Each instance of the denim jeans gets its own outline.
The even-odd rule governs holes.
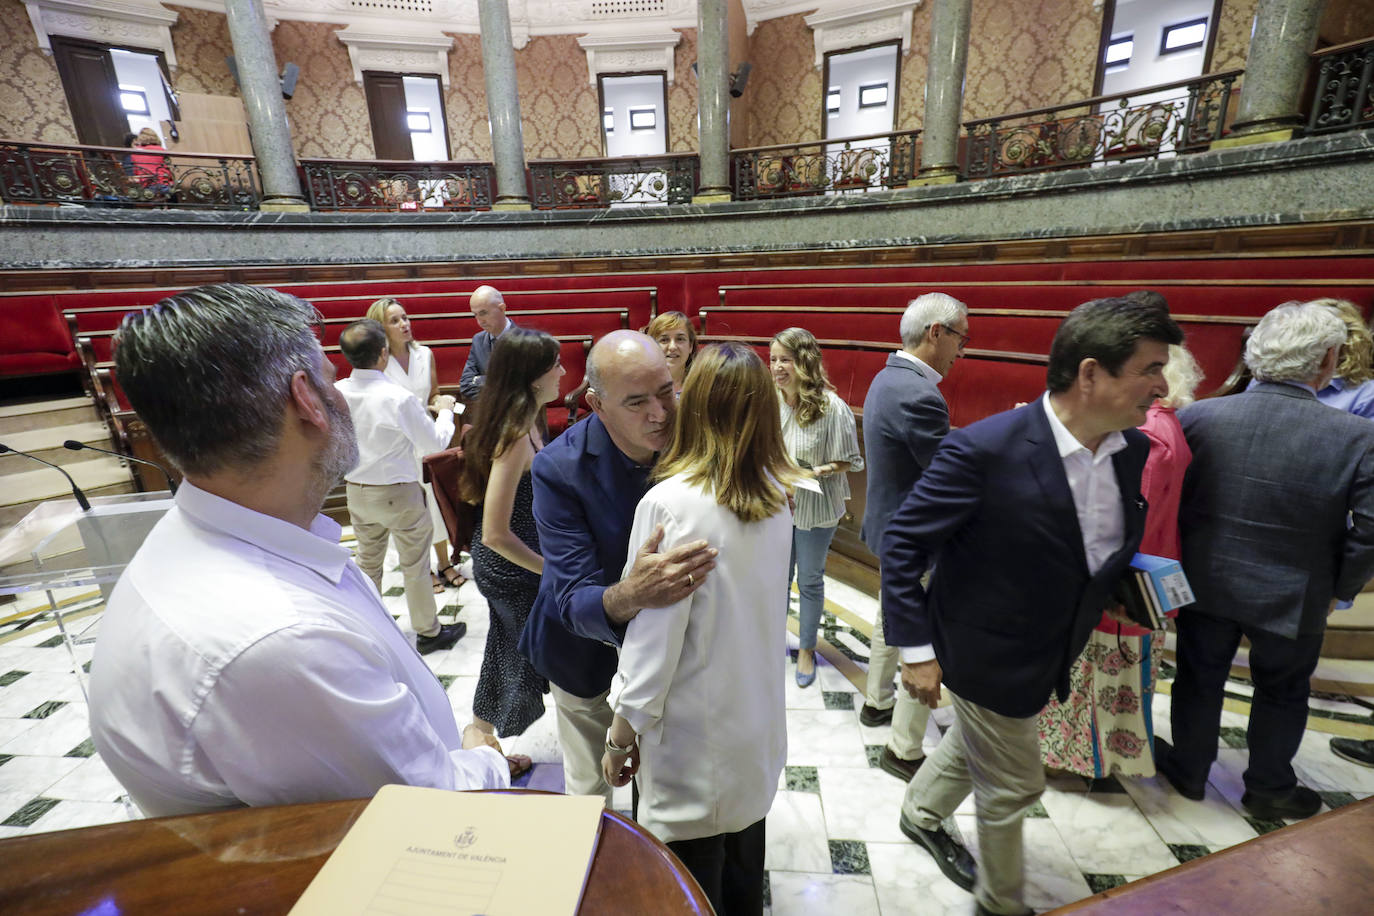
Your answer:
[[[789,586],[795,571],[800,599],[800,617],[799,636],[801,649],[814,649],[824,601],[824,571],[829,547],[836,531],[836,526],[807,529],[794,529],[791,556],[789,563]]]

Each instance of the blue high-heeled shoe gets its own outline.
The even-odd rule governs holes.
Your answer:
[[[813,667],[813,671],[805,674],[798,669],[795,676],[798,687],[803,688],[811,686],[814,682],[816,678],[816,671]]]

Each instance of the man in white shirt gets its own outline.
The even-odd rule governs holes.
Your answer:
[[[909,783],[898,824],[905,834],[929,851],[947,877],[974,893],[978,913],[1024,914],[1021,821],[1044,790],[1036,717],[1052,693],[1067,698],[1071,669],[1105,608],[1119,614],[1112,596],[1141,540],[1146,509],[1139,486],[1149,441],[1137,430],[1153,400],[1168,393],[1162,374],[1170,345],[1183,336],[1164,308],[1128,299],[1102,299],[1079,305],[1060,326],[1051,346],[1045,397],[951,433],[888,526],[881,547],[882,604],[888,644],[900,648],[903,685],[914,698],[934,708],[941,697],[941,682],[951,692],[956,721]],[[972,790],[976,797],[980,856],[976,873],[969,853],[940,826]],[[934,561],[928,589],[920,580]]]
[[[347,502],[358,545],[358,565],[381,591],[384,558],[389,538],[394,536],[404,579],[406,601],[420,654],[450,648],[466,631],[466,623],[439,625],[431,582],[428,553],[433,537],[433,526],[420,479],[420,458],[448,448],[454,432],[454,398],[444,394],[435,399],[439,416],[432,420],[423,404],[408,389],[396,384],[384,374],[390,355],[384,328],[376,321],[365,319],[350,324],[340,336],[340,349],[354,370],[349,377],[334,383],[346,401],[357,434],[359,462],[345,474]]]
[[[186,476],[173,508],[153,529],[113,591],[101,628],[91,669],[90,724],[96,750],[139,807],[149,815],[181,814],[244,805],[267,805],[369,796],[387,782],[461,790],[507,786],[510,765],[474,725],[460,732],[443,688],[389,616],[378,595],[339,543],[340,526],[318,512],[326,496],[358,458],[347,404],[331,384],[334,373],[312,331],[319,315],[307,302],[273,291],[234,284],[192,289],[126,318],[116,338],[116,372],[121,385],[165,453]]]

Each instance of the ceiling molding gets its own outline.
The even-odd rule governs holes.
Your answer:
[[[453,38],[440,32],[422,28],[400,28],[387,32],[377,31],[373,28],[351,25],[334,33],[347,47],[355,81],[361,84],[363,70],[377,70],[391,72],[432,74],[440,77],[444,89],[450,88],[448,53],[453,44]]]
[[[910,52],[913,13],[922,0],[868,0],[868,2],[839,4],[838,8],[818,11],[803,18],[807,25],[812,28],[815,48],[815,67],[821,68],[826,53],[845,50],[886,41],[900,40],[903,55]]]
[[[619,73],[666,70],[668,84],[672,85],[675,79],[674,50],[682,37],[677,31],[657,32],[635,34],[596,34],[579,37],[578,42],[586,53],[590,85],[596,85],[598,76],[603,73]]]
[[[170,69],[176,69],[177,63],[170,28],[178,19],[178,13],[152,0],[25,0],[25,5],[40,48],[44,53],[51,54],[50,35],[79,38],[116,46],[161,50]]]

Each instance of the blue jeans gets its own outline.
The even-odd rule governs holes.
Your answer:
[[[807,529],[794,529],[791,556],[789,563],[789,587],[795,570],[800,598],[800,617],[799,636],[801,649],[815,649],[818,629],[824,602],[824,571],[829,547],[836,531],[836,526]]]

